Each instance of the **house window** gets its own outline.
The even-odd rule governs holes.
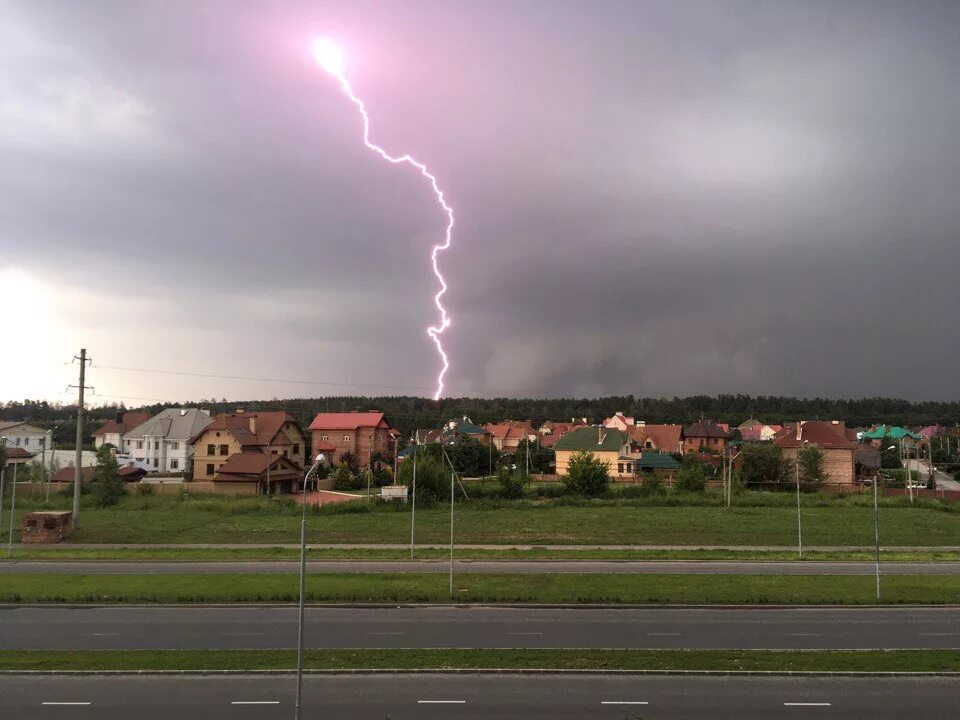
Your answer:
[[[351,437],[350,435],[343,435],[342,440],[346,442],[349,441],[350,441]]]
[[[21,438],[19,437],[18,436],[15,440],[15,442],[16,446],[20,446],[21,442]]]
[[[215,449],[215,445],[211,444],[207,444],[207,455],[214,455],[216,451]]]
[[[30,438],[24,438],[24,446],[30,445],[29,444]]]
[[[153,461],[153,465],[156,469],[157,468],[159,464],[159,460],[156,458],[154,458]]]
[[[273,455],[277,455],[278,453],[278,451],[276,450],[272,450],[271,453]]]
[[[160,446],[160,445],[159,441],[155,441],[154,444],[154,450],[159,450]]]
[[[170,444],[170,449],[175,451],[179,450],[179,443],[177,442],[173,442],[171,443]]]
[[[214,474],[214,464],[210,463],[209,462],[206,466],[206,473],[208,476]]]
[[[143,449],[143,441],[137,441],[136,445],[136,449]]]
[[[328,439],[328,435],[324,434],[323,434],[318,438],[322,441],[327,441]]]
[[[177,459],[171,459],[170,462],[170,469],[172,470],[176,470],[179,468],[179,464]]]
[[[618,474],[623,474],[624,470],[624,464],[622,463],[618,463]]]
[[[299,444],[294,444],[292,450],[293,454],[299,454],[300,450],[300,448]]]
[[[228,455],[229,447],[227,444],[221,444],[219,447],[219,454],[223,456]]]
[[[633,467],[632,463],[627,463],[626,466],[626,470],[627,474],[632,474],[633,472]]]
[[[645,447],[649,449],[654,447],[652,442],[648,440],[645,444]]]
[[[283,456],[286,457],[288,456],[288,451],[286,450],[283,451]]]

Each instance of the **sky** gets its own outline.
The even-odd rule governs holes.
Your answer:
[[[94,403],[301,397],[336,394],[432,394],[440,361],[423,328],[436,322],[429,252],[445,227],[428,185],[412,170],[386,164],[363,146],[357,111],[309,55],[313,38],[330,37],[344,48],[346,75],[371,113],[372,139],[394,154],[411,152],[437,175],[457,218],[452,247],[440,255],[452,325],[443,338],[451,360],[445,394],[455,396],[661,396],[728,393],[958,400],[957,275],[960,270],[959,5],[953,2],[695,0],[378,2],[8,0],[0,5],[0,288],[6,329],[0,360],[0,400],[73,398],[78,350],[88,348]]]

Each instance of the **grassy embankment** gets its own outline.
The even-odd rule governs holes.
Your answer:
[[[822,651],[668,650],[492,650],[447,649],[427,650],[375,650],[325,649],[305,651],[304,666],[309,670],[380,669],[538,669],[692,671],[702,670],[723,671],[821,672],[825,671],[896,672],[960,672],[960,650]],[[85,670],[283,670],[296,667],[296,652],[292,650],[145,650],[61,651],[38,650],[34,651],[0,651],[0,671]]]
[[[310,602],[365,602],[386,603],[409,602],[597,603],[650,604],[871,604],[875,602],[874,578],[864,576],[544,574],[459,574],[455,579],[455,594],[450,598],[445,574],[384,573],[376,574],[323,573],[307,576],[307,597]],[[1,575],[0,602],[75,603],[294,602],[298,597],[297,574],[136,575],[14,574]],[[886,604],[960,604],[960,576],[924,576],[892,575],[884,577],[882,601]]]
[[[742,493],[731,510],[723,507],[718,492],[700,496],[631,497],[619,490],[610,497],[592,500],[564,497],[506,501],[486,498],[457,503],[456,542],[465,544],[526,545],[557,544],[723,546],[792,546],[796,541],[796,513],[792,497],[784,493]],[[216,497],[126,496],[116,508],[83,508],[81,528],[70,538],[75,543],[298,543],[300,509],[289,499],[240,499]],[[309,516],[309,542],[325,544],[403,544],[409,541],[409,508],[352,501],[344,505],[320,508]],[[960,505],[924,500],[911,507],[908,498],[885,498],[881,510],[882,543],[886,546],[930,547],[960,545]],[[804,543],[810,546],[872,546],[874,537],[870,497],[817,494],[803,497]],[[417,508],[417,542],[446,544],[449,530],[449,505]],[[18,514],[42,505],[26,499],[18,501]],[[50,506],[67,508],[67,498],[54,497]]]

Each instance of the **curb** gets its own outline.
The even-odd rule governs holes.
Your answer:
[[[425,675],[429,674],[452,675],[622,675],[649,676],[707,676],[728,677],[733,676],[770,677],[960,677],[960,672],[948,671],[774,671],[724,670],[654,670],[584,669],[502,669],[498,668],[480,669],[429,668],[415,669],[303,669],[305,675]],[[205,677],[228,676],[287,676],[296,674],[296,669],[253,670],[0,670],[0,676],[200,676]]]

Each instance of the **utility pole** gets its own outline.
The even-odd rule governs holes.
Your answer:
[[[450,546],[449,569],[449,593],[452,598],[454,594],[454,576],[453,572],[454,566],[454,515],[455,493],[455,473],[452,469],[451,474],[451,494],[450,517]]]
[[[4,489],[5,473],[7,461],[5,453],[7,438],[5,437],[0,437],[0,451],[3,451],[3,463],[0,467],[0,527],[2,527],[2,519],[3,501]]]
[[[77,422],[75,454],[75,464],[72,521],[74,529],[79,528],[80,503],[82,479],[82,451],[83,429],[84,400],[85,382],[85,371],[88,362],[93,362],[87,357],[85,349],[81,349],[79,356],[75,356],[73,360],[79,360],[80,369],[79,376],[78,395]]]
[[[796,471],[796,492],[797,514],[798,538],[798,554],[800,559],[802,559],[802,533],[801,514],[800,491],[800,482],[799,463],[800,457],[799,453],[803,446],[799,444],[797,451],[797,456],[795,465]]]
[[[8,558],[12,556],[12,545],[14,529],[15,498],[16,492],[17,470],[19,464],[14,464],[13,469],[13,474],[10,515],[8,522],[9,526],[8,543]]]
[[[49,502],[50,487],[52,480],[52,475],[54,474],[55,454],[54,449],[53,430],[51,430],[50,437],[50,458],[49,469],[47,473],[47,480],[45,490],[45,501]]]
[[[418,447],[415,443],[414,447],[413,458],[412,489],[411,529],[410,559],[414,560],[415,538],[415,520],[416,498],[416,482],[417,460],[417,451]]]

